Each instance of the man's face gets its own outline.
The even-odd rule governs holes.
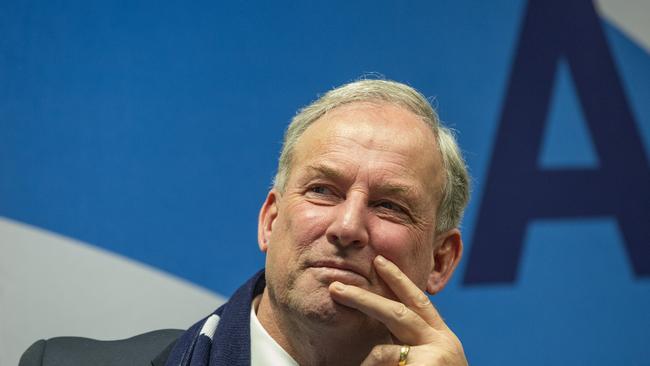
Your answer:
[[[311,125],[301,137],[294,151],[293,162],[284,193],[271,192],[260,214],[260,247],[267,253],[266,268],[267,287],[271,300],[281,307],[320,323],[337,323],[364,319],[363,314],[334,303],[328,292],[328,285],[334,281],[358,286],[388,298],[395,297],[375,271],[371,261],[379,254],[392,261],[422,290],[426,288],[434,267],[434,257],[436,212],[444,175],[433,132],[416,115],[405,109],[391,104],[353,103],[332,110]]]

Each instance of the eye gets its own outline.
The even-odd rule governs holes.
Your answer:
[[[374,206],[376,209],[377,215],[388,220],[394,221],[402,223],[410,223],[414,222],[414,218],[408,208],[404,206],[394,202],[390,201],[379,201],[374,204]]]
[[[329,205],[334,204],[340,201],[341,199],[335,188],[331,187],[327,185],[319,184],[313,184],[315,185],[308,186],[304,194],[306,199],[315,204],[322,205]]]
[[[402,212],[404,211],[400,206],[392,202],[388,201],[382,201],[377,204],[377,206],[391,211]]]
[[[320,195],[330,195],[333,193],[328,187],[320,185],[316,185],[309,188],[309,192],[314,193]]]

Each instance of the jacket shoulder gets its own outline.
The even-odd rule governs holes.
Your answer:
[[[25,351],[20,360],[19,366],[63,366],[86,365],[108,366],[117,365],[151,365],[152,360],[158,356],[182,334],[184,330],[164,329],[146,333],[122,340],[101,341],[82,337],[58,337],[47,340],[40,340],[36,342]]]

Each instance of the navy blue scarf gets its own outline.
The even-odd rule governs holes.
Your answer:
[[[265,286],[264,270],[261,270],[234,293],[228,302],[220,307],[207,317],[201,320],[188,329],[177,341],[170,354],[165,366],[225,366],[250,365],[250,314],[253,298],[262,293]]]

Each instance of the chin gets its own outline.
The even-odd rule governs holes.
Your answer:
[[[315,278],[310,274],[304,275],[292,281],[287,281],[290,285],[282,292],[271,291],[270,295],[280,295],[275,297],[279,305],[285,307],[285,309],[315,326],[324,329],[330,327],[334,329],[362,329],[372,322],[368,316],[357,310],[337,303],[332,299],[328,288],[331,281]]]
[[[368,321],[368,317],[359,311],[337,303],[332,299],[327,288],[322,291],[318,291],[309,295],[304,299],[293,309],[298,312],[311,323],[320,326],[339,328],[345,328],[349,327],[358,328]]]
[[[290,295],[288,304],[289,308],[299,316],[306,318],[311,321],[322,323],[327,323],[335,321],[340,306],[333,301],[327,288],[320,288],[309,291],[297,291]]]
[[[298,286],[292,288],[276,299],[278,304],[289,313],[294,315],[294,319],[311,329],[312,331],[321,332],[329,337],[340,338],[340,342],[350,342],[351,338],[368,340],[373,339],[390,340],[390,335],[384,325],[355,309],[336,303],[332,298],[326,286],[308,286],[302,287]]]

